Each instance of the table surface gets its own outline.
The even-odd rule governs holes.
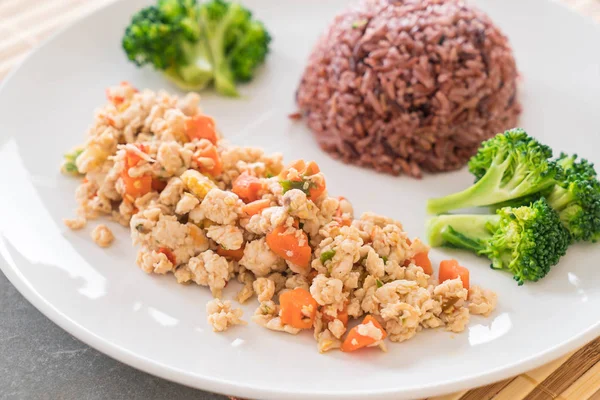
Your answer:
[[[82,343],[47,319],[21,296],[1,272],[0,274],[0,399],[146,399],[177,399],[226,400],[224,396],[212,394],[189,388],[146,374],[112,359]],[[484,387],[440,397],[434,400],[600,400],[600,338],[583,348],[536,370]],[[0,79],[18,63],[26,53],[51,32],[113,0],[0,0]],[[561,0],[578,11],[600,21],[600,0]]]

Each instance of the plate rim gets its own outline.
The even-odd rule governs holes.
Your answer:
[[[438,396],[475,388],[516,376],[544,365],[580,348],[600,336],[600,320],[577,335],[537,354],[491,370],[452,380],[439,380],[432,384],[421,388],[372,390],[323,392],[313,392],[305,390],[283,391],[231,381],[188,372],[150,359],[117,345],[87,329],[65,315],[42,296],[20,272],[9,252],[4,237],[0,235],[0,268],[10,282],[26,300],[45,316],[65,331],[96,350],[124,364],[159,378],[197,389],[227,395],[241,396],[245,398],[286,400],[291,399],[319,397],[326,400],[335,399],[359,400],[367,397],[373,399],[393,399]],[[6,87],[33,55],[75,27],[83,24],[97,14],[111,8],[117,8],[126,0],[112,0],[62,27],[37,44],[29,53],[16,63],[0,84],[0,97]],[[584,23],[600,28],[594,20],[577,12],[558,0],[536,0],[539,2],[552,4],[577,17]]]

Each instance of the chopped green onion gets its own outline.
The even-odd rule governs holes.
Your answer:
[[[376,280],[376,284],[378,288],[381,288],[383,286],[383,282],[381,280],[377,279]]]
[[[283,194],[290,190],[295,189],[300,190],[310,197],[310,189],[316,187],[314,183],[306,179],[300,180],[302,181],[283,180],[279,182],[283,189]]]
[[[327,261],[332,259],[335,256],[336,252],[335,250],[327,250],[329,251],[322,252],[320,256],[320,260],[323,264]]]
[[[389,257],[383,256],[381,257],[385,265],[386,262],[387,264],[388,259],[388,258]]]
[[[61,170],[64,173],[71,175],[82,175],[77,168],[76,163],[77,158],[80,156],[83,151],[83,148],[78,148],[73,151],[64,155],[64,161]]]

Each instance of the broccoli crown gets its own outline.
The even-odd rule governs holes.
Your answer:
[[[548,161],[553,156],[551,148],[538,142],[538,141],[531,137],[521,128],[515,128],[499,134],[488,140],[483,142],[478,151],[469,161],[468,166],[469,170],[475,177],[478,182],[488,171],[490,168],[503,162],[509,163],[503,172],[502,183],[507,183],[512,179],[517,171],[524,166],[530,168],[539,164],[541,176],[556,173],[556,164]]]
[[[570,234],[562,225],[557,214],[548,204],[545,199],[540,199],[530,206],[508,207],[498,210],[499,220],[492,237],[487,243],[486,248],[479,253],[488,256],[492,262],[492,268],[509,270],[520,285],[525,281],[536,281],[544,277],[566,252],[571,242]]]
[[[498,210],[496,215],[443,215],[432,218],[428,223],[428,233],[429,241],[432,246],[447,246],[466,249],[490,259],[492,268],[510,271],[520,286],[527,281],[536,281],[544,277],[566,252],[571,240],[570,234],[561,224],[558,215],[543,198],[528,206],[514,207],[506,207]]]
[[[577,160],[577,156],[568,156],[561,154],[557,163],[564,168],[564,178],[555,185],[547,197],[549,204],[558,212],[561,221],[576,241],[595,241],[600,235],[600,184],[596,178],[596,173],[593,164],[584,159]]]
[[[545,190],[553,186],[560,177],[562,171],[555,161],[549,160],[552,156],[552,150],[531,137],[523,129],[512,129],[496,136],[483,143],[476,155],[469,162],[469,169],[476,179],[475,183],[465,190],[441,198],[428,200],[428,213],[438,214],[457,209],[478,206],[488,206],[522,198]]]
[[[222,0],[210,0],[200,4],[195,0],[158,0],[157,4],[143,9],[134,15],[124,34],[122,45],[129,59],[139,66],[148,64],[161,71],[179,86],[187,90],[199,90],[214,81],[216,89],[222,94],[237,95],[236,82],[252,80],[258,66],[264,62],[269,51],[271,37],[263,24],[253,19],[251,11],[236,3],[232,3]]]
[[[149,6],[139,11],[133,16],[130,24],[126,29],[122,41],[122,45],[129,59],[139,66],[149,64],[161,71],[187,62],[186,53],[182,44],[186,42],[194,42],[198,40],[199,32],[196,21],[197,7],[195,0],[159,0],[156,6]]]
[[[597,173],[595,170],[594,164],[585,159],[578,159],[578,155],[568,155],[564,153],[561,153],[557,160],[557,164],[566,172],[572,174],[576,174],[580,176],[584,176],[590,179],[597,177]]]

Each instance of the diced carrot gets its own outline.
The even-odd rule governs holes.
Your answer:
[[[315,199],[321,196],[321,194],[325,192],[326,188],[325,181],[323,177],[321,176],[322,179],[314,186],[309,188],[309,198],[311,199]]]
[[[234,180],[232,187],[232,191],[238,195],[243,201],[247,203],[255,201],[260,198],[260,192],[263,188],[262,184],[258,178],[248,174],[247,172],[244,172]]]
[[[162,247],[157,250],[158,253],[162,253],[165,254],[165,255],[173,265],[176,265],[176,258],[172,251],[170,249],[163,247]]]
[[[135,178],[130,176],[127,170],[123,170],[121,174],[122,179],[125,187],[125,192],[130,195],[134,197],[139,197],[144,195],[148,193],[152,190],[152,177],[149,175],[145,175]]]
[[[185,124],[185,131],[186,135],[190,140],[199,139],[207,139],[214,144],[218,143],[217,142],[217,137],[214,120],[210,117],[205,115],[198,115],[187,118]]]
[[[222,163],[218,153],[217,149],[214,145],[203,142],[207,144],[207,145],[197,150],[195,154],[197,160],[201,158],[207,158],[213,161],[213,165],[211,167],[207,167],[203,165],[198,161],[200,172],[211,175],[213,177],[220,175],[222,172]]]
[[[304,173],[305,175],[310,176],[314,175],[320,172],[320,168],[318,166],[314,161],[311,161],[306,164],[304,171]]]
[[[302,174],[306,168],[306,164],[304,160],[300,159],[292,162],[285,168],[284,168],[280,174],[281,179],[282,178],[287,178],[287,174],[290,169],[294,169],[300,174]]]
[[[148,174],[137,177],[131,177],[129,174],[129,169],[137,165],[141,159],[141,156],[135,152],[131,151],[127,151],[125,158],[125,167],[121,173],[121,178],[125,186],[125,190],[126,194],[136,197],[142,196],[148,193],[152,190],[152,177]],[[147,151],[147,149],[141,144],[137,147],[142,151]]]
[[[251,216],[259,213],[270,205],[270,200],[266,199],[260,199],[244,205],[243,207],[242,205],[242,210],[247,216]]]
[[[304,269],[308,270],[310,267],[310,263],[312,251],[308,242],[308,238],[304,232],[299,230],[293,233],[285,233],[287,228],[283,226],[279,226],[266,236],[266,240],[267,244],[274,253],[294,264]]]
[[[240,249],[232,250],[226,249],[221,246],[220,245],[217,249],[217,254],[223,257],[237,261],[238,261],[243,257],[244,253],[244,247],[243,245]]]
[[[439,282],[443,282],[447,280],[455,279],[459,276],[462,281],[464,288],[469,289],[470,285],[470,274],[468,269],[460,265],[457,260],[453,259],[448,259],[450,260],[445,260],[440,263],[439,274]]]
[[[370,322],[378,329],[382,332],[382,340],[386,338],[387,334],[379,322],[371,315],[367,315],[361,324],[355,327],[350,330],[341,346],[341,350],[345,352],[351,352],[370,345],[376,343],[377,340],[369,336],[365,336],[361,335],[358,331],[360,325],[367,325]]]
[[[291,326],[298,329],[308,329],[312,328],[318,305],[309,292],[302,288],[297,288],[295,289],[281,294],[279,298],[280,306],[280,317],[283,324]]]
[[[151,184],[152,190],[159,192],[162,192],[166,186],[167,185],[167,181],[159,179],[152,179],[152,183]]]
[[[433,274],[433,271],[431,262],[429,258],[428,253],[427,251],[416,254],[413,258],[413,261],[417,266],[421,267],[426,274],[431,275]]]
[[[126,152],[125,161],[125,165],[127,169],[136,166],[141,160],[142,157],[136,152],[132,151],[128,151]],[[133,145],[136,147],[142,152],[147,153],[148,149],[146,145],[140,143]]]
[[[349,317],[347,310],[347,303],[342,311],[338,310],[336,319],[338,319],[346,326],[348,325]],[[323,319],[326,323],[331,322],[335,319],[327,313],[323,313]]]

